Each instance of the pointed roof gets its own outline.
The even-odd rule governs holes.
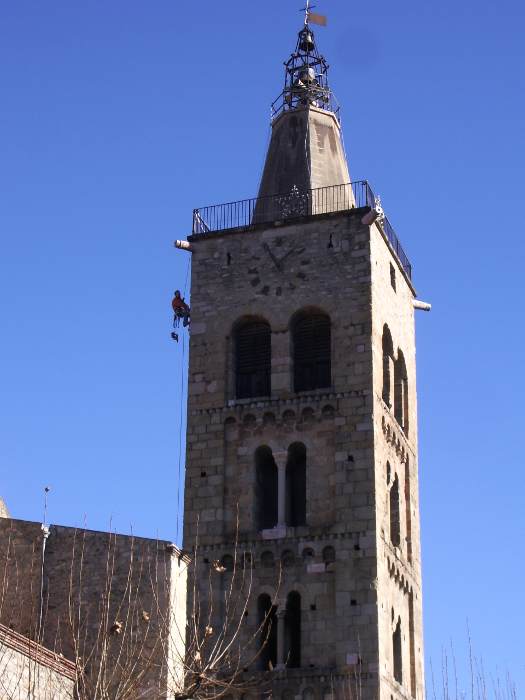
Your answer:
[[[342,141],[339,118],[339,108],[328,83],[328,64],[317,48],[314,34],[307,22],[299,32],[296,48],[285,65],[285,82],[283,91],[272,106],[272,135],[260,184],[259,197],[290,193],[292,191],[306,192],[313,189],[348,183],[350,178]]]

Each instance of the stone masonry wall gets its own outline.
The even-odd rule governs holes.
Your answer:
[[[364,699],[377,697],[378,641],[374,443],[372,376],[370,244],[369,228],[361,224],[363,209],[285,225],[192,239],[192,324],[190,354],[188,446],[186,467],[185,548],[192,549],[197,541],[203,596],[212,562],[234,554],[237,513],[239,518],[238,551],[251,554],[254,598],[242,629],[246,641],[257,628],[257,594],[274,591],[281,561],[283,565],[277,603],[282,612],[289,591],[301,593],[301,669],[274,672],[274,692],[280,697],[312,692],[318,699],[334,682],[343,696],[342,686],[359,673]],[[268,444],[277,455],[296,442],[305,444],[307,452],[307,526],[287,529],[277,539],[263,539],[254,521],[254,450]],[[329,389],[298,394],[293,393],[290,324],[296,312],[307,309],[321,309],[331,317],[332,385]],[[237,321],[247,317],[263,318],[270,324],[272,353],[271,396],[260,400],[236,400],[234,396],[232,332]],[[335,562],[324,563],[323,554],[330,546],[335,552]]]
[[[109,688],[118,688],[132,676],[136,679],[136,690],[139,697],[167,698],[180,689],[182,644],[185,629],[186,577],[187,561],[172,543],[51,525],[47,535],[39,523],[4,519],[0,523],[0,565],[3,569],[5,583],[0,621],[70,660],[90,659],[86,671],[87,686],[102,668]]]
[[[381,700],[409,697],[424,699],[423,646],[417,444],[417,414],[415,336],[413,300],[415,293],[376,223],[371,229],[373,351],[374,371],[374,421],[376,476],[375,488],[378,523],[377,532],[379,625],[380,647]],[[393,342],[395,357],[401,350],[405,360],[408,379],[408,428],[405,432],[395,418],[394,390],[392,385],[390,406],[383,400],[383,361],[382,338],[385,323],[389,328]],[[394,546],[390,539],[390,515],[389,492],[397,475],[400,487],[400,546]],[[393,653],[392,634],[399,619],[401,619],[402,641],[402,684],[393,680]],[[391,278],[391,265],[395,275],[395,290]]]
[[[258,628],[257,596],[263,592],[275,597],[278,619],[283,614],[288,593],[296,590],[301,595],[301,669],[274,670],[271,675],[274,697],[314,699],[351,696],[350,685],[358,679],[362,700],[398,700],[424,696],[417,468],[417,413],[415,384],[414,293],[378,227],[362,225],[363,209],[327,217],[192,238],[192,326],[190,350],[188,434],[185,504],[185,547],[197,549],[201,595],[204,599],[213,562],[247,561],[253,592],[240,637],[243,649]],[[277,461],[296,441],[306,446],[307,525],[278,531],[259,533],[255,518],[255,450],[262,445],[270,447]],[[296,312],[310,309],[324,310],[331,318],[332,386],[326,390],[294,394],[290,327]],[[265,319],[271,327],[271,396],[257,400],[236,400],[232,335],[237,322],[247,318]],[[384,323],[389,325],[395,348],[404,354],[408,379],[409,430],[406,436],[382,397],[382,335]],[[399,499],[401,540],[399,547],[391,544],[389,492],[396,475],[401,489]],[[214,625],[221,624],[221,600],[237,574],[226,570],[216,576]],[[392,634],[401,619],[402,682],[394,680]],[[391,287],[391,262],[395,266],[396,291]]]

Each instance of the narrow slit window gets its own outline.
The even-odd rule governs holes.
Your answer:
[[[261,594],[258,599],[258,620],[260,632],[260,645],[259,666],[260,670],[268,671],[276,667],[277,663],[277,626],[276,607],[272,604],[272,600],[268,594]]]
[[[256,485],[255,483],[255,516],[256,526],[259,531],[272,528],[276,526],[278,518],[278,472],[271,449],[266,446],[261,446],[256,450],[255,455]]]
[[[394,368],[394,413],[396,420],[406,435],[408,435],[409,421],[408,414],[409,410],[408,387],[408,379],[406,365],[403,353],[399,350],[397,359]]]
[[[394,266],[391,262],[390,265],[390,279],[391,285],[394,291],[396,291],[396,271]]]
[[[292,591],[287,596],[285,616],[285,634],[284,645],[286,666],[289,668],[299,668],[301,665],[301,597],[298,592]]]
[[[399,547],[401,542],[400,531],[400,500],[399,479],[396,473],[390,492],[389,504],[390,510],[390,538],[391,542],[394,546]]]
[[[403,681],[402,660],[402,645],[401,622],[400,618],[399,618],[392,637],[393,649],[393,668],[394,678],[400,685]]]
[[[392,404],[392,385],[394,381],[394,354],[392,338],[390,331],[386,323],[383,328],[382,344],[383,362],[383,382],[382,393],[383,399],[390,408]]]

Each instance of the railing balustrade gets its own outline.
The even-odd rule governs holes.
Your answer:
[[[367,180],[303,191],[296,187],[286,194],[248,199],[195,209],[193,213],[193,236],[231,229],[248,227],[252,225],[345,211],[357,208],[366,207],[375,208],[377,200]],[[409,278],[412,274],[412,268],[397,236],[387,217],[381,214],[377,220]]]

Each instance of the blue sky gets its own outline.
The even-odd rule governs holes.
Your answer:
[[[249,3],[238,0],[179,4],[175,0],[88,2],[19,0],[3,4],[0,28],[0,184],[1,284],[0,443],[1,492],[16,518],[41,519],[44,485],[51,485],[49,518],[52,522],[129,531],[176,540],[184,349],[170,342],[170,293],[186,281],[188,257],[172,248],[172,241],[190,233],[192,207],[255,195],[269,134],[269,105],[282,88],[282,62],[293,48],[300,21],[299,2]],[[414,279],[421,298],[434,303],[431,315],[417,315],[421,496],[427,653],[439,664],[440,648],[452,642],[459,657],[465,652],[468,619],[474,645],[492,671],[510,672],[525,690],[523,584],[525,574],[522,447],[524,379],[522,176],[525,151],[524,6],[516,1],[415,3],[322,1],[317,8],[329,15],[330,27],[318,31],[319,45],[331,64],[331,84],[342,106],[345,140],[353,179],[368,179],[378,193],[414,265]]]

